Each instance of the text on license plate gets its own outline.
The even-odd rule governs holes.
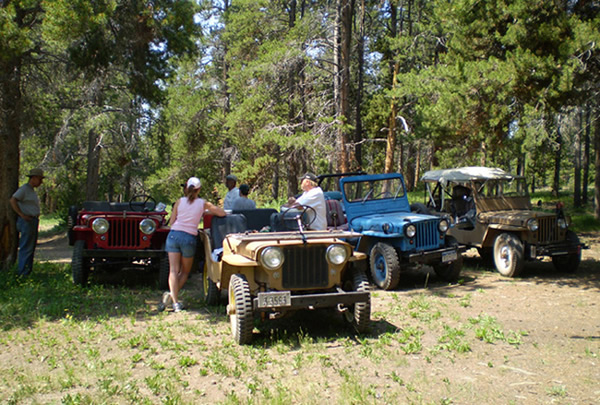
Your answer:
[[[262,293],[258,293],[258,307],[261,308],[291,306],[291,295],[289,291],[285,291],[283,292],[276,292]]]
[[[457,259],[457,252],[455,251],[449,251],[447,252],[443,252],[442,255],[442,262],[444,263],[454,261]]]

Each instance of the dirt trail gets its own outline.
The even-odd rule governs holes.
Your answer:
[[[72,248],[68,243],[67,233],[63,232],[58,234],[42,237],[38,239],[38,244],[36,248],[35,259],[44,262],[66,263],[70,263],[72,255]]]

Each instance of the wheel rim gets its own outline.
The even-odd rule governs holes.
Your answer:
[[[512,260],[512,254],[511,250],[507,245],[503,245],[500,250],[499,255],[499,263],[501,267],[505,270],[509,268],[511,264]]]
[[[384,282],[386,278],[388,270],[386,261],[382,254],[378,253],[375,258],[374,262],[375,266],[373,274],[374,279],[377,284],[380,284]]]
[[[235,298],[235,292],[233,287],[232,289],[232,283],[230,283],[229,292],[229,297],[228,301],[229,301],[228,309],[230,317],[230,325],[232,333],[235,336],[237,333],[238,320],[237,313],[237,304]]]

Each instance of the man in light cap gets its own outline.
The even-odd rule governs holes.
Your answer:
[[[16,191],[9,200],[11,206],[18,216],[17,221],[17,230],[20,235],[19,240],[18,263],[18,274],[22,276],[27,276],[32,272],[34,254],[37,242],[40,210],[40,201],[34,189],[41,185],[45,177],[43,170],[39,168],[34,168],[28,174],[29,180]]]
[[[227,193],[224,200],[224,210],[232,210],[234,203],[239,197],[239,190],[236,186],[237,181],[237,177],[231,174],[226,176],[225,184],[229,191]]]
[[[290,197],[286,206],[290,207],[307,206],[314,209],[316,216],[312,223],[310,225],[310,230],[326,230],[327,228],[326,205],[323,191],[317,184],[318,179],[313,173],[307,173],[300,178],[301,184],[301,189],[305,192],[297,199]]]

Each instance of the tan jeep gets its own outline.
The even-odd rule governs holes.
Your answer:
[[[230,318],[232,335],[238,344],[248,344],[252,339],[255,317],[263,320],[277,318],[293,310],[332,307],[341,312],[346,320],[360,332],[367,331],[370,321],[370,287],[365,273],[366,255],[354,251],[346,239],[359,236],[353,233],[336,230],[322,231],[304,231],[302,225],[298,231],[280,232],[257,232],[258,225],[249,230],[247,223],[263,216],[265,209],[243,214],[234,214],[221,218],[213,218],[210,230],[199,231],[206,258],[203,273],[204,299],[210,305],[218,304],[222,292],[228,291],[227,312]]]
[[[459,243],[477,248],[482,258],[493,259],[496,268],[503,275],[509,277],[517,276],[523,268],[525,261],[550,256],[555,267],[558,271],[575,272],[580,264],[582,245],[575,233],[569,229],[570,217],[566,216],[560,206],[552,213],[533,210],[524,177],[516,176],[497,168],[477,167],[464,167],[453,169],[427,171],[421,179],[426,182],[428,197],[427,207],[422,204],[412,204],[415,211],[439,212],[450,214],[454,223],[448,233],[456,238]]]

